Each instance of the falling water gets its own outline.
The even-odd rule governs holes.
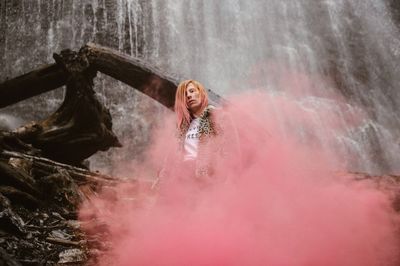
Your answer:
[[[66,48],[76,49],[89,41],[104,45],[144,59],[170,72],[198,79],[217,92],[223,95],[254,88],[264,90],[271,95],[280,95],[288,98],[309,114],[312,121],[312,131],[302,135],[312,136],[321,147],[337,147],[344,156],[357,157],[348,167],[352,170],[376,173],[400,172],[400,119],[398,115],[400,106],[400,85],[399,64],[400,60],[399,6],[394,0],[322,0],[318,1],[272,0],[189,1],[155,0],[94,0],[78,1],[44,0],[31,1],[27,0],[13,1],[2,0],[0,4],[0,53],[1,63],[0,80],[19,75],[42,64],[52,62],[51,54]],[[93,161],[95,167],[123,159],[130,160],[143,149],[148,140],[148,134],[153,124],[150,113],[166,111],[147,97],[110,78],[100,74],[96,82],[96,90],[113,115],[115,131],[125,145],[125,153],[111,151],[104,155],[96,155]],[[14,114],[24,121],[42,117],[56,108],[62,99],[62,89],[21,103],[13,107],[1,110],[7,114]],[[337,114],[346,130],[339,133],[327,130],[320,109]],[[280,111],[280,106],[276,106],[275,115],[280,117],[283,127],[293,130],[293,122]],[[348,121],[348,115],[362,112],[364,117],[356,126]],[[346,103],[340,104],[329,96],[331,92],[342,94]],[[327,134],[334,138],[333,144],[326,140]],[[298,94],[292,92],[298,87],[305,90]],[[302,131],[301,125],[294,124],[298,131]]]

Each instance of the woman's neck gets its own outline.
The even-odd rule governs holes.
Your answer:
[[[192,112],[191,113],[191,117],[193,118],[197,118],[201,117],[205,109],[206,108],[200,109],[199,107],[199,110]]]

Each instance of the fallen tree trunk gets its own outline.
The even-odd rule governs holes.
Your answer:
[[[126,55],[110,48],[100,46],[92,43],[88,43],[80,49],[79,53],[75,53],[77,61],[85,62],[87,68],[91,68],[94,72],[99,71],[131,86],[159,102],[168,108],[172,109],[174,105],[176,88],[179,82],[182,78],[163,72],[156,67],[138,58]],[[16,103],[20,101],[57,88],[67,84],[69,74],[61,64],[51,64],[33,71],[21,76],[0,83],[0,108]],[[221,100],[219,96],[209,89],[208,91],[211,104],[216,104]],[[60,53],[66,52],[70,50],[65,50]],[[57,53],[53,56],[57,58]]]
[[[183,79],[166,73],[139,58],[132,57],[109,48],[96,45],[92,43],[89,43],[82,47],[80,52],[85,53],[91,66],[97,70],[129,85],[171,109],[173,108],[175,100],[175,94],[178,83]],[[210,101],[212,104],[216,104],[220,101],[220,97],[211,90],[209,88],[208,92]]]
[[[0,109],[7,106],[40,94],[49,91],[56,89],[64,85],[67,79],[67,75],[64,71],[59,65],[55,64],[51,64],[30,72],[19,77],[4,81],[3,83],[0,83]]]
[[[35,198],[34,205],[40,202],[44,204],[53,202],[49,201],[49,196],[61,197],[62,205],[71,207],[71,211],[81,200],[82,195],[79,190],[79,186],[90,186],[92,191],[98,191],[103,185],[112,186],[123,181],[120,179],[92,172],[85,169],[72,166],[67,164],[63,164],[46,158],[10,151],[0,151],[0,174],[3,178],[0,181],[0,194],[15,196],[21,195],[25,199]],[[16,201],[20,200],[15,198]]]
[[[120,182],[120,179],[98,173],[95,173],[83,168],[81,168],[57,162],[43,157],[35,156],[18,152],[4,150],[0,152],[0,157],[8,161],[12,158],[15,158],[27,161],[29,161],[31,168],[35,168],[37,172],[39,170],[43,173],[51,174],[55,173],[61,169],[63,169],[67,171],[75,181],[79,185],[89,184],[93,184],[97,186],[108,185],[114,185]]]
[[[175,97],[175,93],[178,83],[178,78],[169,76],[164,73],[155,67],[139,59],[125,55],[109,48],[103,47],[91,43],[84,46],[79,52],[86,54],[91,66],[97,70],[129,85],[138,90],[169,108],[173,108]]]

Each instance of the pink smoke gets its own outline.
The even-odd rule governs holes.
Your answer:
[[[222,139],[216,140],[215,144],[231,152],[226,160],[214,159],[215,177],[200,186],[198,181],[189,179],[185,169],[180,169],[176,159],[176,144],[173,134],[173,119],[166,116],[165,123],[154,135],[154,141],[141,168],[139,179],[148,179],[150,174],[149,168],[162,168],[166,155],[173,159],[173,170],[165,180],[161,180],[157,189],[152,190],[148,187],[121,185],[82,206],[81,217],[85,221],[94,216],[107,225],[110,232],[108,239],[112,244],[110,250],[104,255],[97,258],[98,265],[261,265],[354,266],[399,265],[398,215],[392,210],[390,200],[371,183],[350,180],[335,173],[345,165],[335,154],[334,149],[324,149],[309,140],[303,141],[295,132],[297,125],[308,126],[310,117],[293,104],[291,99],[258,92],[253,92],[231,98],[223,111],[217,111],[217,123],[229,128]],[[328,110],[322,110],[333,132],[344,130],[344,123]],[[293,134],[284,129],[279,121],[281,116],[290,117]],[[356,123],[359,114],[346,120]],[[87,227],[88,233],[93,234],[97,229]]]

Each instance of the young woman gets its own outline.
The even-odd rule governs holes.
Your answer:
[[[183,157],[182,160],[188,164],[196,162],[200,160],[205,159],[202,153],[205,148],[206,142],[212,137],[216,136],[217,132],[213,115],[214,107],[208,105],[208,96],[204,86],[197,81],[193,80],[185,80],[179,84],[176,94],[175,103],[175,109],[177,120],[178,137]],[[199,169],[197,165],[195,175],[203,174],[207,174],[208,169]]]
[[[176,122],[178,151],[173,151],[167,158],[159,175],[160,180],[168,181],[179,179],[185,182],[193,182],[204,185],[210,184],[219,180],[225,180],[224,173],[216,173],[217,168],[222,169],[220,166],[226,163],[230,156],[238,156],[237,147],[237,140],[233,126],[229,121],[228,117],[222,109],[209,105],[207,92],[202,84],[195,80],[185,80],[179,84],[176,92],[175,103]]]

